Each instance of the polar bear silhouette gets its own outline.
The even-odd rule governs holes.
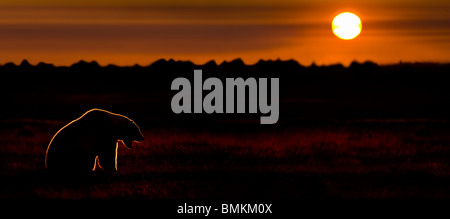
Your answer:
[[[97,165],[106,171],[115,173],[117,170],[117,152],[118,142],[122,141],[127,148],[132,148],[132,141],[143,141],[144,137],[136,123],[132,120],[125,116],[100,109],[91,109],[78,118],[69,123],[62,128],[54,135],[47,148],[45,160],[45,167],[50,170],[55,171],[61,174],[88,174],[93,172]]]

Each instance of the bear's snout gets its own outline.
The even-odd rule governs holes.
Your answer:
[[[134,140],[140,142],[144,140],[144,137],[142,133],[138,134],[140,135]]]

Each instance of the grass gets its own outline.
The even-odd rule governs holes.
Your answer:
[[[44,168],[45,149],[54,134],[65,122],[41,120],[16,120],[4,122],[0,132],[0,174],[3,184],[0,194],[1,198],[160,198],[164,199],[181,198],[348,198],[450,198],[450,170],[449,166],[450,148],[450,123],[431,121],[370,121],[293,125],[254,129],[246,127],[237,128],[231,125],[219,128],[215,127],[202,129],[166,127],[147,127],[142,130],[147,139],[132,149],[118,148],[118,176],[105,176],[100,173],[96,176],[83,179],[62,180],[47,174]]]

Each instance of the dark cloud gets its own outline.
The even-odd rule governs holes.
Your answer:
[[[302,25],[275,25],[253,24],[236,25],[226,24],[215,25],[211,24],[185,24],[181,25],[175,24],[98,24],[89,25],[69,24],[16,24],[14,25],[0,25],[0,37],[2,48],[17,48],[26,45],[30,49],[36,48],[56,51],[61,50],[93,50],[98,49],[110,51],[144,51],[178,53],[231,52],[266,49],[288,45],[288,38],[301,34]],[[16,42],[6,44],[1,42]]]

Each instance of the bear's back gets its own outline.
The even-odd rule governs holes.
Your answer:
[[[120,120],[125,121],[133,121],[128,118],[128,117],[118,114],[112,113],[108,111],[100,109],[92,109],[87,112],[79,118],[77,120],[79,121],[77,121],[79,125],[89,129],[108,129],[112,127],[113,126],[117,126],[116,122]]]

